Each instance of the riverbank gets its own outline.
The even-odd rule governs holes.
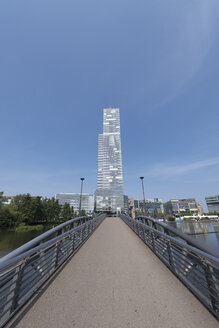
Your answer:
[[[12,230],[10,231],[20,232],[35,231],[42,231],[44,227],[42,224],[38,225],[26,225],[23,223],[22,222],[19,226]]]

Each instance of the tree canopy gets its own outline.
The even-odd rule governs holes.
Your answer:
[[[58,224],[66,221],[77,216],[77,212],[74,212],[74,208],[67,203],[66,202],[62,207],[54,197],[50,199],[48,198],[43,199],[42,197],[38,196],[33,197],[29,194],[20,194],[15,196],[12,200],[11,204],[3,205],[3,192],[0,192],[0,227],[13,227],[17,226],[22,223],[27,225],[46,224]],[[85,215],[85,211],[83,211],[83,215]]]

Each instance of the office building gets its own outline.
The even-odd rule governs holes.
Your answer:
[[[120,114],[118,108],[108,108],[103,110],[103,134],[99,134],[98,145],[98,174],[96,196],[96,211],[106,211],[119,212],[124,210],[123,183],[122,161],[121,150],[120,127]]]
[[[130,198],[128,199],[129,205],[129,215],[133,218],[135,218],[135,211],[134,202],[134,198]]]
[[[136,211],[140,211],[140,201],[136,199],[134,199],[134,207]]]
[[[124,195],[124,211],[127,213],[129,213],[129,199],[127,195]]]
[[[155,216],[160,216],[163,212],[164,214],[164,209],[162,200],[157,198],[153,198],[155,199],[146,199],[145,202],[146,211],[146,215]],[[144,201],[142,200],[140,200],[139,203],[140,212],[143,213],[145,212],[144,203]]]
[[[65,205],[63,204],[67,203],[71,206],[73,206],[75,212],[79,212],[80,200],[80,193],[60,193],[55,195],[55,199],[57,199],[60,205]],[[87,194],[83,193],[82,196],[81,209],[84,210],[85,210],[86,214],[87,214],[91,215],[93,210],[94,210],[94,195],[90,194]]]
[[[187,213],[196,214],[200,214],[200,216],[203,212],[201,205],[197,203],[195,199],[193,198],[189,199],[179,199],[171,200],[165,203],[164,204],[164,209],[167,214],[182,214]]]
[[[205,197],[206,203],[208,208],[208,212],[210,213],[217,212],[219,213],[219,195],[215,195],[217,196],[211,196]]]
[[[159,216],[163,214],[164,213],[164,209],[162,200],[157,198],[153,198],[155,199],[147,199],[146,202],[146,212],[151,216]]]

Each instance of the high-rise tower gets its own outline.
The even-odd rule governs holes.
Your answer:
[[[120,126],[120,116],[118,108],[108,108],[103,110],[103,134],[99,134],[98,147],[98,176],[96,198],[96,211],[103,211],[110,210],[114,212],[119,212],[124,209],[123,184],[122,162],[121,149]]]

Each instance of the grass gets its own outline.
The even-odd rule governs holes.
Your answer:
[[[32,225],[34,226],[26,225],[23,223],[22,223],[17,227],[16,226],[15,231],[18,232],[35,231],[33,230],[37,231],[42,230],[44,226],[42,224],[38,225]]]

